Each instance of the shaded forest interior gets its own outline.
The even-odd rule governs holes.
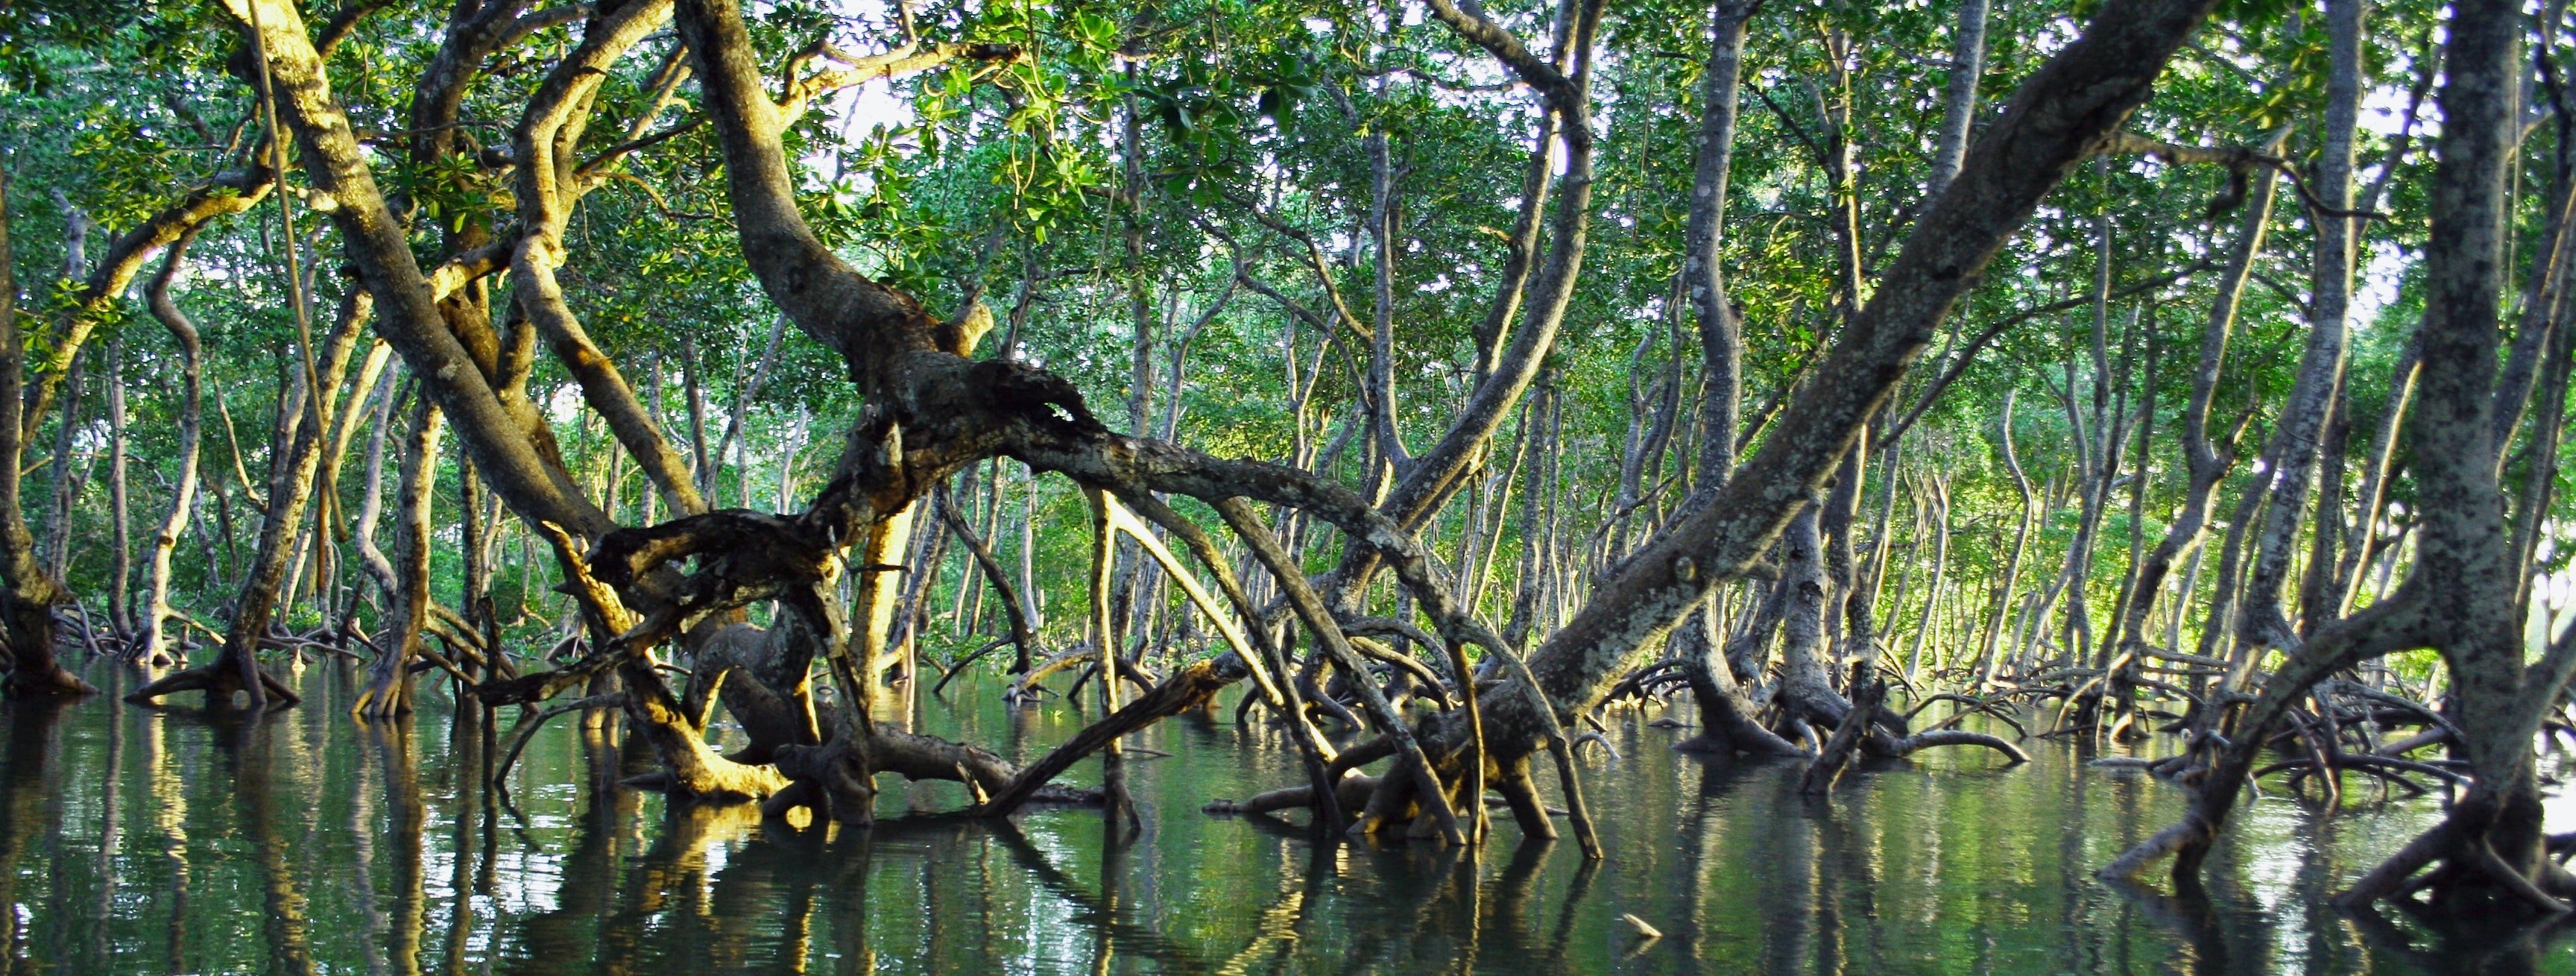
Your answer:
[[[2322,805],[2437,794],[2445,817],[2340,894],[2341,903],[2552,918],[2576,906],[2576,836],[2544,831],[2543,768],[2575,738],[2565,423],[2576,356],[2576,26],[2565,3],[2127,0],[2097,4],[1621,3],[809,4],[695,0],[127,4],[55,0],[0,9],[0,654],[12,698],[76,697],[79,707],[294,707],[288,668],[364,669],[352,723],[383,722],[440,693],[510,761],[549,720],[639,742],[659,768],[623,784],[802,824],[867,828],[890,781],[957,782],[976,818],[1081,803],[1129,818],[1127,737],[1203,709],[1278,728],[1303,777],[1205,811],[1450,847],[1559,837],[1604,858],[1583,785],[1608,771],[1608,722],[1678,722],[1705,761],[1796,764],[1810,796],[1942,747],[2016,766],[2034,738],[2083,742],[2098,776],[2142,769],[2189,799],[2183,817],[2099,869],[2189,890],[2251,791]],[[916,728],[922,698],[949,693],[1080,712],[1089,724],[1026,762]],[[138,676],[124,703],[101,701],[79,672],[104,662]]]

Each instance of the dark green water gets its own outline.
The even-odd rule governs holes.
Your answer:
[[[1004,824],[929,817],[891,819],[871,833],[764,826],[751,808],[684,809],[606,784],[651,763],[562,718],[531,744],[503,796],[479,786],[490,748],[454,728],[442,703],[403,728],[367,728],[347,719],[350,678],[322,668],[300,678],[305,706],[263,719],[117,705],[112,694],[65,708],[0,704],[0,907],[7,915],[0,973],[1102,972],[2435,973],[2576,972],[2576,951],[2560,931],[2425,925],[2322,908],[2323,897],[2438,816],[2430,803],[2351,807],[2332,817],[2288,800],[2258,802],[2215,860],[2208,898],[2190,903],[2104,888],[2088,872],[2177,813],[2177,796],[2161,783],[2086,768],[2070,747],[2033,742],[2034,764],[2005,770],[1982,751],[1942,750],[1921,763],[1850,776],[1827,804],[1795,795],[1796,769],[1716,767],[1669,750],[1674,735],[1625,712],[1613,726],[1618,762],[1587,749],[1590,790],[1612,857],[1590,868],[1571,842],[1523,845],[1505,817],[1481,855],[1416,845],[1320,843],[1287,822],[1212,818],[1198,807],[1300,779],[1277,740],[1219,719],[1169,721],[1136,740],[1174,758],[1131,761],[1142,829],[1112,834],[1099,810],[1041,810]],[[1083,719],[1064,707],[1019,714],[952,686],[951,703],[927,702],[923,727],[1027,755],[1071,734]],[[890,788],[881,817],[961,806],[955,785]],[[1647,943],[1618,920],[1626,912],[1663,931]]]

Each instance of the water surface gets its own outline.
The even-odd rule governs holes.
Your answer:
[[[1233,724],[1233,709],[1162,723],[1132,741],[1172,757],[1131,759],[1135,826],[1090,809],[1037,810],[1004,823],[925,815],[964,805],[955,784],[888,785],[876,831],[764,825],[753,807],[700,808],[613,786],[653,762],[568,716],[539,733],[499,791],[482,785],[506,731],[459,724],[438,692],[409,723],[363,727],[346,717],[355,679],[319,666],[296,679],[306,704],[265,717],[117,704],[127,680],[102,667],[88,677],[110,693],[73,706],[0,705],[0,973],[511,973],[641,972],[1376,973],[2576,973],[2576,951],[2560,931],[2336,913],[2323,898],[2440,816],[2433,801],[2378,803],[2367,787],[2336,814],[2289,799],[2256,801],[2213,859],[2206,897],[2184,900],[2104,887],[2089,871],[2178,816],[2177,791],[2148,779],[2086,767],[2075,746],[2029,741],[2035,763],[2006,769],[1984,750],[1938,750],[1918,762],[1851,774],[1827,801],[1796,794],[1797,767],[1717,765],[1670,750],[1676,735],[1626,711],[1609,724],[1618,759],[1587,748],[1587,784],[1611,858],[1587,865],[1572,843],[1524,843],[1504,816],[1489,847],[1476,854],[1418,844],[1317,841],[1301,818],[1213,818],[1199,806],[1303,779],[1276,734]],[[1067,707],[1012,711],[963,680],[922,708],[922,727],[1024,758],[1070,736],[1085,719]],[[1647,941],[1619,919],[1626,913],[1663,932]],[[1087,761],[1066,778],[1090,782],[1099,764]]]

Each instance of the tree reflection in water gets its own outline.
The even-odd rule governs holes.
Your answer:
[[[1675,755],[1660,728],[1618,731],[1619,761],[1600,760],[1598,809],[1615,858],[1592,864],[1566,843],[1522,842],[1507,825],[1499,845],[1478,850],[1313,836],[1301,811],[1228,819],[1199,812],[1201,797],[1244,794],[1298,773],[1283,737],[1221,721],[1170,722],[1137,739],[1173,758],[1131,761],[1132,817],[1089,808],[1038,809],[1008,821],[913,814],[892,790],[874,830],[762,820],[755,807],[675,804],[618,784],[654,763],[615,723],[555,722],[534,739],[502,790],[484,776],[516,716],[458,717],[430,696],[418,718],[354,726],[323,707],[268,714],[10,701],[0,706],[0,943],[7,972],[649,972],[1660,972],[2572,972],[2564,926],[2493,927],[2323,908],[2321,896],[2439,815],[2430,805],[2351,806],[2335,815],[2266,800],[2216,860],[2209,887],[2170,894],[2095,883],[2090,868],[2172,817],[2171,793],[2085,769],[2074,750],[2041,749],[2035,768],[2004,776],[1972,763],[1859,770],[1829,797],[1800,796],[1795,771]],[[1078,720],[987,705],[989,695],[925,699],[921,722],[1042,749],[1072,732]],[[328,665],[300,679],[308,699],[345,698],[350,678]],[[1632,913],[1665,933],[1645,940],[1617,919]]]

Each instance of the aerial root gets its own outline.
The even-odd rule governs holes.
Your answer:
[[[1555,811],[1546,808],[1540,798],[1535,781],[1531,774],[1528,763],[1524,761],[1505,770],[1495,785],[1525,837],[1542,840],[1553,840],[1559,836],[1550,818]]]
[[[2332,900],[2335,906],[2352,910],[2386,898],[2402,899],[2447,880],[2455,882],[2474,876],[2493,883],[2505,893],[2548,916],[2562,916],[2576,909],[2561,897],[2572,885],[2553,860],[2543,860],[2539,879],[2516,870],[2499,855],[2486,835],[2471,832],[2457,821],[2455,814],[2419,835]],[[2563,849],[2576,845],[2576,837],[2551,836],[2545,839],[2553,856]],[[2445,865],[2425,872],[2436,861]]]
[[[1928,748],[1947,746],[1982,746],[2000,753],[2016,765],[2030,762],[2029,754],[2012,743],[1991,734],[1952,729],[1937,729],[1912,735],[1899,740],[1894,749],[1895,755],[1904,756]]]
[[[1214,799],[1202,807],[1205,813],[1222,816],[1259,815],[1290,809],[1315,807],[1315,792],[1311,784],[1268,791],[1239,802],[1228,799]],[[1364,775],[1350,775],[1342,778],[1336,785],[1335,794],[1343,809],[1356,809],[1366,804],[1382,782],[1379,777]]]
[[[1574,737],[1571,745],[1578,754],[1584,744],[1598,745],[1613,763],[1620,760],[1621,756],[1605,735],[1599,732],[1586,732]]]
[[[2406,777],[2402,773],[2414,773],[2435,778],[2453,787],[2467,787],[2469,778],[2445,766],[2465,764],[2448,761],[2442,763],[2424,762],[2374,754],[2338,753],[2325,757],[2323,769],[2360,772],[2411,789],[2416,796],[2429,791]],[[2315,757],[2281,761],[2258,769],[2253,775],[2256,779],[2283,771],[2293,772],[2292,789],[2296,790],[2307,778],[2318,774],[2319,762]]]
[[[1801,779],[1799,793],[1811,795],[1826,793],[1833,786],[1860,745],[1886,695],[1886,684],[1875,680],[1868,663],[1853,666],[1852,698],[1831,735],[1826,740]]]
[[[2030,734],[2020,721],[2002,706],[2012,698],[2015,692],[2003,692],[1980,697],[1974,697],[1953,693],[1941,693],[1925,698],[1903,716],[1904,721],[1910,724],[1917,715],[1934,703],[1946,701],[1964,706],[1926,731],[1951,728],[1972,715],[1981,714],[1987,715],[2012,726],[2020,737],[2028,738]]]
[[[621,692],[581,698],[565,704],[551,707],[535,715],[522,718],[513,728],[511,741],[488,781],[497,786],[504,784],[509,771],[537,730],[547,721],[559,715],[594,708],[612,708],[622,706],[626,697]]]
[[[2528,876],[2508,865],[2495,851],[2486,837],[2478,836],[2456,846],[2464,847],[2469,861],[2508,891],[2546,914],[2557,915],[2572,911],[2570,906],[2543,890]]]
[[[168,695],[190,691],[205,691],[212,697],[227,698],[243,689],[238,664],[230,659],[220,659],[213,663],[181,670],[149,683],[126,696],[125,701],[135,704],[151,704]],[[292,690],[262,668],[258,672],[262,688],[268,698],[280,707],[299,704],[301,700]]]

